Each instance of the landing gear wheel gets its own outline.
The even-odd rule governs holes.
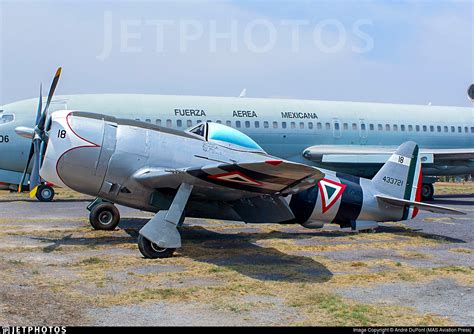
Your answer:
[[[421,192],[421,196],[422,200],[432,200],[434,197],[434,188],[433,184],[423,183],[425,184],[422,184]]]
[[[90,214],[89,219],[90,223],[94,229],[99,230],[114,230],[120,222],[120,214],[117,208],[112,203],[104,202],[97,205],[92,208]]]
[[[51,202],[53,199],[55,195],[54,189],[51,186],[47,185],[40,185],[37,190],[36,194],[36,198],[41,202]]]
[[[144,257],[149,259],[166,258],[172,257],[175,250],[175,248],[162,248],[157,245],[144,237],[140,234],[138,238],[138,243],[139,249],[141,253]]]

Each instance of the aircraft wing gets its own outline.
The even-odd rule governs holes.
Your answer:
[[[309,147],[303,151],[303,157],[311,161],[332,164],[342,164],[346,163],[355,164],[383,164],[391,155],[396,149],[396,147],[388,146],[352,145],[319,145]],[[420,153],[420,158],[423,163],[432,163],[440,161],[449,161],[474,159],[474,148],[450,149],[433,149],[421,148]]]
[[[267,160],[263,161],[249,162],[227,164],[216,164],[199,167],[193,167],[177,169],[151,168],[145,168],[138,171],[133,176],[135,180],[148,187],[157,189],[162,188],[176,188],[182,183],[187,183],[194,184],[196,189],[201,185],[220,186],[224,188],[259,194],[284,195],[296,193],[315,185],[320,180],[324,177],[324,173],[314,167],[282,160]]]

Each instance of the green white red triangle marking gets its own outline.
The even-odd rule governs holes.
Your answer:
[[[326,179],[322,179],[318,184],[321,196],[322,204],[322,212],[323,214],[329,210],[338,200],[342,195],[346,187],[346,185],[333,181]]]

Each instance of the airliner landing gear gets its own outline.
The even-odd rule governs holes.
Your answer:
[[[422,184],[421,193],[421,199],[424,200],[432,200],[434,197],[434,187],[432,183],[424,183]]]
[[[97,230],[114,230],[120,222],[120,214],[117,208],[114,204],[109,202],[105,202],[101,199],[97,199],[89,205],[88,209],[90,212],[89,221],[92,227]]]
[[[52,186],[45,184],[43,184],[39,186],[36,193],[36,198],[41,202],[51,202],[53,199],[55,195],[55,194],[54,190]]]

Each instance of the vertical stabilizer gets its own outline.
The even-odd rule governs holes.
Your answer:
[[[419,201],[420,197],[421,183],[421,163],[419,155],[419,146],[414,142],[409,141],[402,144],[384,165],[372,180],[373,185],[376,190],[384,194],[392,197],[410,201]],[[407,206],[404,211],[402,220],[413,218],[417,213],[418,209]]]

